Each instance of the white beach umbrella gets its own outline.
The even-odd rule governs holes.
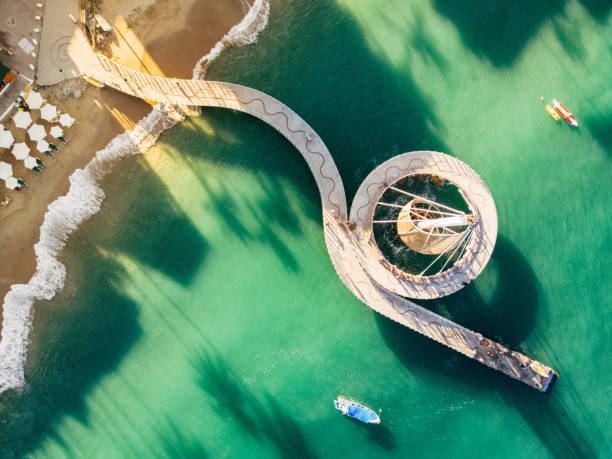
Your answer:
[[[20,186],[16,178],[11,176],[12,177],[8,177],[5,181],[6,187],[12,190],[13,190],[19,187]]]
[[[32,119],[30,113],[25,111],[19,111],[13,116],[13,120],[17,128],[27,129],[32,123]]]
[[[70,127],[75,121],[75,119],[71,117],[68,113],[64,113],[60,115],[59,119],[59,123],[66,127]]]
[[[13,143],[14,142],[14,138],[11,132],[7,130],[5,130],[0,132],[0,147],[5,148],[9,148]]]
[[[24,164],[26,168],[33,169],[36,167],[38,167],[38,163],[36,162],[36,158],[32,157],[33,156],[29,156],[24,160]]]
[[[24,142],[20,142],[20,143],[15,144],[11,152],[16,159],[19,160],[23,160],[29,156],[30,150],[30,149]]]
[[[38,151],[43,153],[50,150],[50,147],[48,142],[44,140],[41,140],[37,142],[37,149]]]
[[[5,180],[12,176],[13,174],[13,170],[11,165],[5,162],[0,162],[0,179],[4,179]]]
[[[42,120],[43,119],[49,121],[53,121],[58,115],[56,107],[54,105],[47,103],[40,110]]]
[[[28,134],[31,140],[36,142],[37,141],[44,139],[46,135],[46,131],[43,126],[38,124],[33,124],[28,130]]]
[[[56,125],[55,125],[50,128],[50,134],[55,138],[63,137],[63,132],[62,128]]]
[[[45,100],[38,92],[31,90],[25,99],[30,109],[40,109]]]

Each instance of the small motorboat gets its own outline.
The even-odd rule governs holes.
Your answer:
[[[366,406],[339,396],[334,402],[335,408],[341,411],[345,415],[356,419],[365,423],[380,424],[380,418],[378,414]]]
[[[577,127],[579,126],[579,124],[576,119],[571,112],[555,99],[553,99],[553,106],[570,125]]]

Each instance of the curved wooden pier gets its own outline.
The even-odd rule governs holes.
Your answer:
[[[482,233],[481,246],[472,248],[471,262],[458,271],[427,282],[398,281],[388,266],[381,262],[381,255],[371,237],[371,208],[392,170],[408,170],[418,163],[421,168],[429,168],[436,173],[445,170],[468,188],[474,190],[472,198],[480,212],[495,212],[495,205],[479,192],[487,188],[480,178],[469,167],[449,156],[434,152],[417,152],[400,155],[378,167],[364,182],[354,200],[350,223],[342,180],[329,151],[315,131],[292,110],[277,100],[257,90],[229,83],[156,77],[129,69],[100,55],[93,55],[79,65],[84,74],[118,90],[133,96],[170,105],[226,107],[248,113],[271,125],[292,143],[303,156],[314,176],[320,192],[322,203],[325,240],[330,257],[340,279],[359,299],[376,311],[432,339],[545,393],[558,374],[553,369],[505,347],[434,313],[404,298],[429,298],[456,291],[480,273],[491,255],[497,230],[497,218],[486,220],[495,222],[493,227],[482,226],[477,230]]]

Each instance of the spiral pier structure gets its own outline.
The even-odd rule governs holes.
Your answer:
[[[480,177],[466,164],[444,153],[421,151],[401,154],[378,166],[365,180],[355,196],[349,218],[343,183],[330,153],[321,139],[311,127],[287,106],[260,91],[234,84],[201,80],[188,80],[153,76],[130,69],[103,56],[91,53],[79,66],[83,74],[132,96],[173,106],[225,107],[253,115],[273,127],[292,143],[302,155],[314,176],[321,196],[325,239],[331,260],[340,279],[362,302],[381,314],[458,352],[543,392],[549,391],[558,375],[556,371],[543,364],[438,315],[406,298],[430,299],[449,294],[460,289],[480,273],[490,258],[497,236],[497,215],[492,197]],[[372,231],[373,213],[383,193],[399,179],[419,174],[433,174],[456,184],[478,221],[471,228],[471,237],[462,250],[462,256],[447,270],[431,276],[414,275],[403,272],[386,260],[375,242]]]

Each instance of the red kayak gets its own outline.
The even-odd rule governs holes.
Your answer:
[[[553,99],[553,106],[570,125],[578,127],[580,125],[579,124],[576,119],[570,111],[555,99]]]

